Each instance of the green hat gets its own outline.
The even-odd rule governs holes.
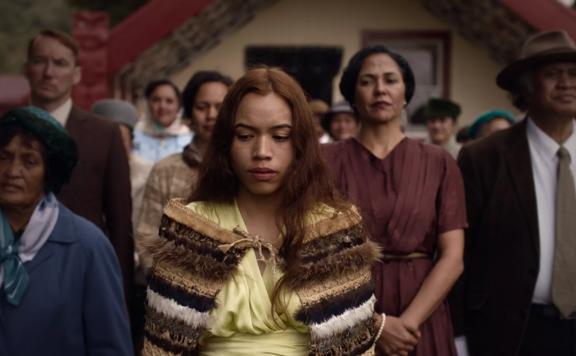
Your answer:
[[[474,122],[470,128],[468,132],[470,138],[476,138],[482,126],[487,123],[497,118],[502,118],[508,121],[512,125],[516,122],[512,114],[505,110],[497,109],[484,113],[477,118]]]
[[[448,99],[440,98],[430,98],[426,104],[423,112],[424,116],[427,120],[440,117],[451,117],[455,121],[456,121],[461,112],[460,106],[454,102]]]
[[[65,128],[47,112],[35,107],[29,106],[11,110],[4,114],[0,119],[0,130],[13,125],[18,126],[28,132],[32,133],[44,146],[47,156],[46,169],[47,173],[45,184],[46,188],[56,194],[64,184],[68,182],[78,159],[78,155],[76,143],[69,135]]]

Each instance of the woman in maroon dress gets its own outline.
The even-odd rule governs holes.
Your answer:
[[[353,106],[361,121],[361,129],[357,137],[324,147],[324,155],[338,187],[345,197],[359,207],[372,239],[380,243],[384,250],[383,262],[376,267],[377,311],[387,314],[383,335],[378,341],[379,352],[386,355],[455,356],[451,321],[445,297],[463,270],[463,228],[467,226],[462,178],[456,163],[443,149],[406,138],[401,129],[402,112],[414,93],[414,77],[408,63],[399,55],[382,46],[376,46],[361,50],[352,58],[344,72],[340,85],[341,93]]]

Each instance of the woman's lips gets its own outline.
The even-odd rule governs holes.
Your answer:
[[[274,178],[277,174],[277,172],[271,169],[267,168],[253,168],[248,170],[248,171],[253,177],[254,178],[259,181],[268,181]]]
[[[390,107],[391,105],[391,103],[383,101],[380,101],[376,102],[371,105],[373,108],[380,109],[386,109]]]

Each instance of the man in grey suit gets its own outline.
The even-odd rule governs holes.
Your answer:
[[[92,222],[104,231],[112,243],[120,263],[123,275],[125,292],[127,300],[131,299],[134,253],[131,219],[131,194],[128,162],[117,125],[96,116],[73,105],[71,94],[73,86],[81,81],[81,69],[78,62],[79,49],[74,39],[66,33],[54,30],[43,30],[30,41],[24,70],[31,88],[31,104],[47,111],[64,125],[77,144],[79,155],[78,163],[73,172],[70,182],[63,187],[57,199],[74,212]]]
[[[516,106],[526,113],[526,118],[515,126],[468,145],[461,150],[459,161],[465,182],[470,228],[467,234],[466,265],[459,302],[463,308],[455,309],[456,325],[462,325],[470,355],[550,355],[559,356],[576,355],[576,322],[574,318],[576,306],[576,202],[573,177],[576,173],[576,165],[570,162],[570,157],[576,157],[576,134],[574,130],[574,118],[576,114],[576,45],[564,31],[540,32],[524,42],[520,58],[503,69],[497,77],[497,84],[510,93]]]

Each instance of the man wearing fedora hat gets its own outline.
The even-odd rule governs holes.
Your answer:
[[[576,307],[576,201],[573,177],[576,173],[576,165],[570,163],[570,157],[576,157],[576,134],[572,128],[576,112],[576,44],[563,30],[539,33],[527,39],[522,48],[520,57],[501,71],[497,78],[497,84],[510,93],[515,105],[527,114],[525,119],[512,127],[465,146],[460,153],[459,162],[465,182],[470,229],[467,233],[466,269],[456,301],[460,308],[455,308],[455,324],[462,327],[471,355],[576,355],[576,322],[574,318]]]

